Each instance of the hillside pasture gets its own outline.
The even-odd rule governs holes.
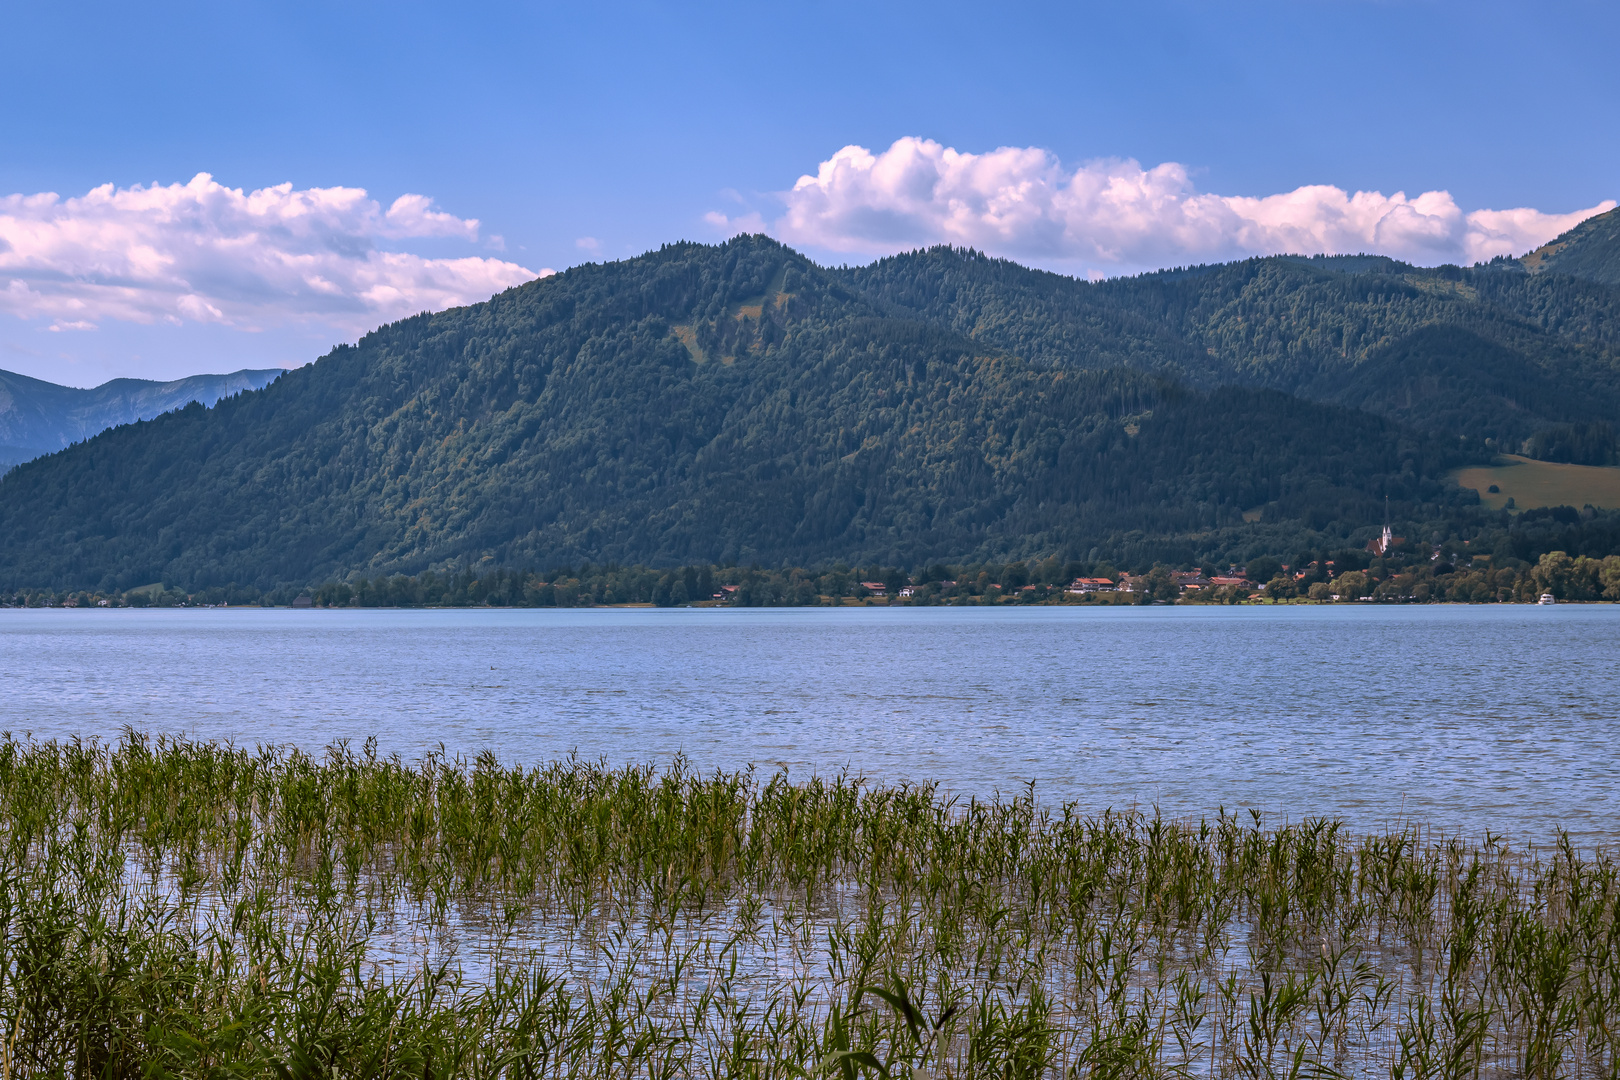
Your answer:
[[[1460,486],[1477,490],[1484,505],[1494,510],[1503,508],[1511,497],[1515,509],[1566,505],[1580,507],[1588,504],[1600,508],[1620,508],[1620,468],[1587,466],[1540,461],[1516,455],[1501,455],[1492,466],[1464,468],[1453,475]],[[1489,490],[1493,484],[1500,490],[1494,493]]]

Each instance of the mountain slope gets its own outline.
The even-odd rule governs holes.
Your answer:
[[[1562,274],[1610,285],[1620,285],[1620,208],[1585,220],[1569,231],[1521,258],[1520,263],[1532,274],[1549,273]]]
[[[151,418],[196,401],[208,406],[231,394],[263,387],[284,372],[279,369],[243,370],[224,375],[198,375],[168,382],[119,378],[89,389],[67,387],[0,370],[0,469],[63,448],[114,426]]]
[[[1620,415],[1620,289],[1554,275],[1530,276],[1510,267],[1421,269],[1380,257],[1313,259],[1275,257],[1090,284],[964,251],[936,247],[842,272],[851,285],[915,315],[948,326],[974,340],[1048,366],[1089,367],[1119,364],[1172,375],[1202,386],[1257,385],[1321,401],[1372,409],[1439,434],[1464,435],[1514,446],[1548,426]],[[1391,358],[1423,356],[1433,393],[1420,393],[1423,382]]]
[[[1070,551],[1241,528],[1245,509],[1348,531],[1377,519],[1385,494],[1407,501],[1448,499],[1443,473],[1462,460],[1454,447],[1365,414],[1255,389],[1193,390],[1139,371],[1079,371],[1027,363],[897,309],[774,242],[754,236],[716,247],[681,243],[624,263],[586,266],[503,293],[489,302],[389,325],[260,391],[107,432],[79,447],[24,465],[0,482],[0,585],[127,586],[160,579],[192,586],[281,583],[449,564],[556,566],[585,559],[655,562],[852,559],[907,563],[934,557]],[[1126,323],[1118,349],[1146,330]]]
[[[1465,326],[1429,325],[1390,341],[1334,382],[1330,400],[1433,431],[1452,433],[1512,451],[1570,423],[1593,423],[1620,416],[1620,394],[1613,383],[1583,371],[1580,358],[1555,349],[1536,359],[1534,346],[1513,349],[1512,338],[1493,340]]]

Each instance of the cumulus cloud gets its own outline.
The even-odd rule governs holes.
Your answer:
[[[1380,253],[1423,264],[1478,261],[1526,252],[1592,215],[1615,207],[1613,200],[1566,215],[1527,209],[1463,211],[1447,191],[1430,191],[1412,197],[1313,185],[1261,198],[1198,193],[1184,165],[1170,162],[1146,169],[1134,160],[1105,160],[1067,170],[1053,154],[1037,148],[1002,148],[982,154],[964,153],[930,140],[906,137],[879,153],[854,145],[844,147],[783,194],[787,211],[771,228],[785,242],[850,253],[879,254],[940,242],[974,247],[997,254],[1046,264],[1132,269],[1278,253],[1320,254]],[[723,228],[742,223],[711,213],[710,223]]]
[[[417,239],[478,240],[479,222],[440,211],[426,195],[406,194],[385,209],[363,189],[338,187],[295,190],[290,183],[248,192],[226,187],[202,172],[185,184],[95,188],[84,196],[64,199],[53,193],[0,196],[0,311],[27,318],[53,318],[51,329],[91,329],[100,321],[215,323],[250,329],[314,320],[353,332],[399,317],[483,300],[502,289],[549,274],[490,257],[430,258],[383,247],[384,243]]]

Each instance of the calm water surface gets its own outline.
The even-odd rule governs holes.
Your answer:
[[[681,751],[702,767],[789,769],[796,775],[849,768],[880,779],[933,779],[964,795],[1013,791],[1031,780],[1046,799],[1077,799],[1088,808],[1157,806],[1180,816],[1248,806],[1283,817],[1329,813],[1370,828],[1403,816],[1448,828],[1546,838],[1560,825],[1584,840],[1620,840],[1620,606],[1431,607],[455,611],[0,611],[0,727],[39,738],[116,737],[122,729],[319,749],[335,740],[377,737],[383,750],[411,757],[433,748],[532,763],[576,752],[612,762],[665,762]]]

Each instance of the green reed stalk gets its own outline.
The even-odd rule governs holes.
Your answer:
[[[1357,838],[1330,820],[1267,828],[1258,815],[1191,822],[1040,804],[1031,789],[1001,800],[951,799],[929,785],[881,786],[845,774],[824,779],[699,772],[682,758],[665,767],[612,768],[575,759],[528,767],[435,753],[414,764],[340,744],[321,755],[129,735],[115,744],[0,739],[0,1076],[758,1077],[1289,1076],[1612,1077],[1620,1066],[1620,886],[1611,852],[1580,852],[1563,836],[1547,851],[1400,829]]]

